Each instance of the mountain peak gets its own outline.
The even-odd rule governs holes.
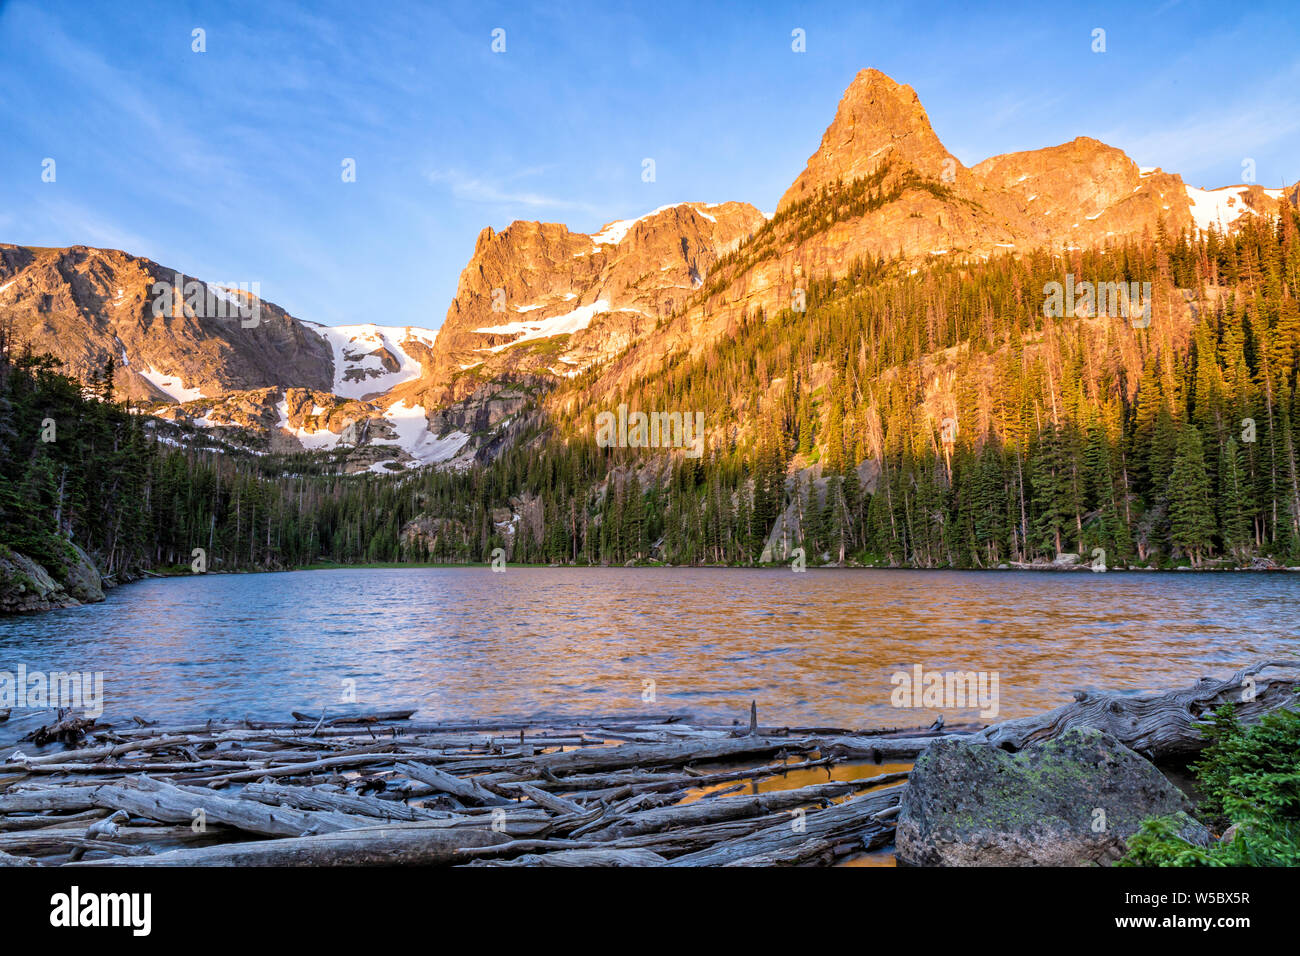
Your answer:
[[[818,149],[810,158],[806,167],[780,201],[777,212],[809,196],[822,186],[838,180],[846,183],[869,175],[887,161],[900,162],[917,168],[930,178],[938,178],[943,174],[945,160],[952,159],[954,172],[960,165],[948,152],[936,135],[915,90],[875,69],[864,69],[858,73],[841,98],[834,120],[826,130]]]

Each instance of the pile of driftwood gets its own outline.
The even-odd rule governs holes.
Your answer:
[[[1245,720],[1294,701],[1300,675],[1255,679],[1269,663],[1249,668],[1224,681],[1203,680],[1188,690],[1145,696],[1087,695],[1046,715],[996,725],[913,732],[759,727],[752,709],[748,728],[693,725],[679,718],[637,716],[536,725],[414,722],[412,711],[330,718],[296,713],[286,722],[229,721],[162,727],[136,719],[120,726],[70,718],[27,735],[29,742],[60,741],[35,754],[8,747],[0,758],[0,865],[670,865],[767,865],[823,863],[891,844],[905,770],[834,781],[829,770],[837,763],[909,759],[938,737],[959,736],[1013,749],[1081,724],[1100,727],[1154,759],[1184,752],[1201,743],[1200,729],[1210,709],[1232,702]],[[758,782],[805,770],[825,770],[827,782],[759,792]]]
[[[416,724],[407,713],[324,719],[297,714],[291,723],[241,721],[161,728],[137,720],[126,726],[85,726],[83,746],[28,757],[19,750],[0,764],[0,863],[172,865],[543,864],[564,865],[761,864],[823,860],[891,842],[899,771],[844,782],[829,779],[836,756],[820,753],[817,731],[706,728],[659,716],[567,722],[564,730],[481,724]],[[744,793],[754,781],[811,768],[826,768],[828,781],[792,789]],[[55,726],[38,731],[40,739],[65,739]]]

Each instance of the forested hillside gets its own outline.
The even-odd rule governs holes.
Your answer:
[[[929,567],[986,567],[1104,549],[1108,566],[1300,561],[1300,303],[1300,215],[1288,208],[1275,226],[1262,216],[1227,238],[1156,237],[1102,251],[1003,257],[974,265],[943,261],[916,271],[880,257],[863,261],[843,279],[809,282],[806,311],[747,315],[702,356],[670,362],[624,395],[591,398],[592,374],[575,377],[521,419],[510,447],[484,467],[393,476],[323,476],[308,457],[257,456],[169,443],[167,425],[133,413],[111,391],[112,369],[83,384],[61,374],[54,360],[3,344],[0,350],[0,543],[46,568],[57,581],[68,569],[68,542],[83,548],[103,573],[120,578],[151,568],[190,569],[197,547],[208,570],[293,567],[318,562],[483,562],[501,547],[517,562],[751,564],[804,548],[809,559]],[[703,457],[647,448],[597,448],[593,417],[616,401],[644,411],[704,411],[707,439]],[[1044,288],[1068,275],[1092,282],[1151,282],[1151,324],[1112,316],[1044,316]],[[785,530],[784,548],[769,547],[778,521]]]
[[[1002,258],[973,268],[946,262],[908,276],[894,275],[888,263],[868,261],[840,282],[810,284],[808,312],[749,316],[705,356],[645,380],[624,400],[633,409],[705,409],[714,458],[701,499],[672,494],[667,541],[683,543],[679,556],[742,562],[754,559],[783,502],[782,479],[789,470],[816,463],[831,477],[827,493],[809,500],[806,549],[921,566],[985,566],[1103,548],[1110,564],[1185,559],[1197,565],[1217,556],[1240,564],[1260,555],[1291,560],[1300,544],[1300,482],[1297,478],[1297,363],[1300,359],[1300,251],[1295,210],[1287,210],[1275,228],[1261,218],[1227,240],[1212,232],[1204,241],[1163,237],[1106,251]],[[1068,275],[1094,282],[1151,282],[1153,301],[1149,326],[1120,317],[1044,316],[1044,286]],[[580,383],[557,406],[569,409],[569,427],[590,429]],[[871,460],[873,487],[860,487],[852,466]],[[753,490],[732,499],[743,475]]]

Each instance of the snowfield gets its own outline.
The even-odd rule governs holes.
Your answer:
[[[454,457],[471,437],[467,434],[455,430],[441,439],[429,432],[425,409],[421,405],[410,406],[403,400],[389,407],[384,415],[398,433],[397,445],[422,464],[434,464],[446,461]],[[375,447],[393,442],[371,442]]]
[[[289,426],[287,400],[281,400],[276,407],[279,416],[278,427],[299,440],[305,449],[313,451],[322,450],[333,450],[339,443],[341,435],[325,429],[319,430],[310,430],[299,427]]]
[[[524,342],[542,339],[558,335],[569,334],[585,329],[596,315],[609,311],[610,305],[607,300],[600,300],[559,316],[533,321],[516,321],[504,325],[479,328],[473,331],[483,334],[514,335],[520,336],[509,343],[492,347],[486,350],[495,353]]]
[[[1228,232],[1230,227],[1245,213],[1252,210],[1245,204],[1244,197],[1249,187],[1242,185],[1236,185],[1207,190],[1190,186],[1186,187],[1191,203],[1191,212],[1198,229],[1205,233],[1214,224],[1222,234]],[[1265,189],[1264,193],[1272,199],[1281,199],[1285,191],[1279,189]]]
[[[690,208],[704,219],[716,223],[716,218],[702,210],[717,207],[718,203],[701,203],[681,202],[662,206],[636,219],[614,221],[605,226],[601,231],[591,236],[593,242],[599,245],[619,245],[627,234],[637,223],[674,208],[685,206]]]
[[[180,377],[160,372],[151,366],[147,369],[137,369],[145,378],[175,401],[181,403],[203,399],[208,397],[199,388],[185,388]]]
[[[422,373],[421,363],[403,348],[402,343],[413,340],[432,346],[436,333],[422,328],[381,326],[370,324],[347,326],[326,326],[304,321],[303,323],[323,338],[332,347],[334,377],[331,391],[340,397],[358,399],[388,391],[400,384],[419,378]],[[395,372],[385,368],[380,355],[375,353],[385,349],[400,366]]]

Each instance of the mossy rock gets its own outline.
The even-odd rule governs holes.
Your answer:
[[[1066,866],[1113,863],[1125,853],[1127,840],[1147,817],[1183,813],[1191,809],[1190,800],[1153,765],[1109,734],[1089,728],[1073,728],[1061,736],[1013,754],[986,744],[940,739],[918,757],[903,798],[897,833],[897,851],[900,861],[914,865],[1045,865]],[[1208,842],[1209,833],[1188,817],[1187,838],[1194,842]]]
[[[76,601],[82,603],[96,603],[104,600],[103,579],[97,567],[85,551],[71,541],[65,541],[63,566],[57,572],[65,591]]]
[[[78,603],[43,567],[24,555],[0,545],[0,613],[15,613],[46,610],[74,606]]]

